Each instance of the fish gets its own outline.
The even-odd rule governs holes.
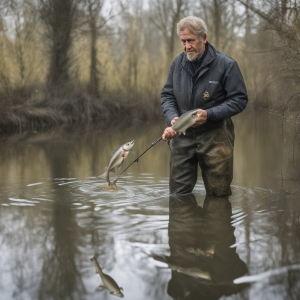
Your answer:
[[[212,245],[211,246],[206,249],[207,250],[202,250],[199,248],[194,248],[192,247],[184,249],[187,251],[187,252],[195,254],[199,256],[204,256],[209,258],[213,258],[213,256],[215,252],[215,247],[216,246]]]
[[[183,268],[179,267],[177,270],[178,273],[180,273],[200,279],[211,280],[212,280],[211,277],[210,273],[201,269],[197,267],[187,267]]]
[[[99,274],[101,278],[103,285],[100,285],[100,287],[103,287],[108,289],[111,295],[112,295],[123,298],[124,296],[121,290],[123,290],[123,288],[118,286],[118,285],[112,277],[104,273],[97,260],[95,256],[89,259],[94,263],[95,268],[95,272]]]
[[[169,268],[173,271],[191,276],[196,278],[201,279],[211,280],[211,276],[210,273],[203,270],[197,267],[182,267],[174,263],[171,263],[169,262],[167,257],[163,256],[154,255],[153,258],[156,260],[167,264]]]
[[[114,173],[116,168],[116,166],[119,170],[128,154],[130,150],[131,150],[134,145],[134,140],[131,141],[126,143],[119,147],[114,151],[112,156],[104,173],[98,176],[105,179],[107,183],[107,185],[102,189],[105,190],[118,190],[117,186],[116,185],[116,181],[111,182],[109,176],[110,171]]]
[[[180,134],[186,134],[186,129],[192,126],[196,121],[196,120],[199,116],[200,115],[196,112],[200,109],[193,109],[195,110],[188,111],[180,116],[178,120],[176,122],[171,128],[175,131]]]

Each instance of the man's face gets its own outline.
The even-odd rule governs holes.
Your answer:
[[[203,54],[205,50],[205,45],[207,41],[207,35],[203,34],[201,41],[190,29],[186,28],[179,32],[180,39],[182,43],[184,50],[187,55],[188,60],[193,61],[198,60]]]

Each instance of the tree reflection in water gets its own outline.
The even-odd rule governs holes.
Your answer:
[[[155,259],[162,261],[168,264],[172,271],[172,275],[168,285],[168,294],[175,299],[218,299],[223,295],[229,295],[237,293],[246,287],[246,284],[236,285],[232,282],[236,278],[244,275],[248,272],[246,264],[241,260],[236,252],[236,248],[229,247],[235,244],[234,228],[231,224],[232,209],[228,197],[222,197],[206,196],[203,207],[198,205],[193,194],[187,194],[185,195],[171,195],[170,198],[169,224],[168,228],[169,236],[170,256],[166,257],[162,257],[156,256]]]

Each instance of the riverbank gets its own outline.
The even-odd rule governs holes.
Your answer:
[[[130,99],[123,99],[115,96],[99,98],[93,98],[88,95],[77,94],[66,98],[39,100],[32,99],[13,105],[0,105],[0,132],[19,132],[49,129],[60,127],[67,127],[77,124],[88,125],[100,122],[104,123],[111,122],[126,122],[126,124],[133,124],[139,121],[152,119],[161,116],[160,101],[156,100],[142,101]]]

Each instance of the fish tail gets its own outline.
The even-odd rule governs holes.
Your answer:
[[[118,187],[116,185],[116,181],[115,181],[111,183],[109,183],[101,190],[118,190]]]
[[[106,171],[97,177],[101,178],[106,178],[107,174],[107,170],[104,170]]]

